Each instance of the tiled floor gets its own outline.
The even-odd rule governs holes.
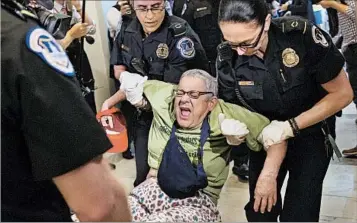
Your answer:
[[[320,222],[357,222],[357,159],[348,159],[344,158],[340,163],[336,160],[332,162],[329,168],[324,184]],[[240,183],[234,175],[230,175],[222,191],[219,203],[219,208],[224,222],[245,222],[244,206],[248,199],[248,184]],[[357,143],[357,129],[354,120],[356,117],[356,111],[352,105],[345,109],[343,117],[339,118],[337,122],[337,143],[341,149],[348,147],[354,147]],[[135,161],[121,159],[121,155],[112,155],[108,158],[116,163],[117,167],[115,173],[119,180],[124,184],[125,188],[128,193],[132,189],[135,175]]]

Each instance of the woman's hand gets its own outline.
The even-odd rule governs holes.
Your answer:
[[[86,23],[78,23],[74,25],[68,32],[68,33],[71,37],[76,39],[86,35],[87,34],[89,25]]]
[[[257,212],[260,210],[261,213],[264,213],[266,209],[269,213],[271,211],[272,207],[276,205],[277,199],[277,186],[276,177],[273,175],[261,173],[259,177],[255,188],[255,192],[254,199],[255,197],[254,207],[254,211]]]
[[[127,14],[131,14],[131,8],[128,1],[119,1],[118,3],[121,7],[120,6],[120,11],[122,14],[123,15]]]

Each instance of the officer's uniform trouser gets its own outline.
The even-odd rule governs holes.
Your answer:
[[[344,56],[346,60],[347,68],[347,74],[348,72],[350,82],[353,89],[354,95],[354,100],[353,100],[356,106],[357,106],[357,43],[355,44],[349,45],[343,53]]]
[[[248,164],[249,156],[249,149],[248,147],[245,143],[238,146],[233,147],[231,153],[231,158],[234,162],[234,166],[240,166],[243,164]]]
[[[247,220],[251,222],[277,222],[278,218],[282,222],[289,222],[293,221],[302,222],[319,222],[320,207],[322,195],[323,181],[327,171],[330,161],[325,148],[325,138],[320,130],[313,133],[303,134],[298,137],[294,138],[288,140],[288,148],[286,156],[281,166],[277,179],[278,192],[277,201],[271,212],[266,212],[263,214],[254,211],[254,190],[260,173],[263,167],[266,156],[266,151],[254,152],[250,150],[249,177],[250,200],[245,207]],[[282,200],[280,192],[287,172],[289,172],[289,176],[284,201],[284,206],[282,206]],[[334,122],[330,125],[331,135],[335,137],[334,131],[335,127]]]
[[[150,168],[148,164],[148,140],[149,132],[151,125],[153,117],[153,113],[151,112],[142,112],[138,117],[136,121],[135,122],[135,142],[134,140],[135,148],[136,170],[136,178],[134,183],[134,187],[135,187],[145,181],[148,173],[149,173]]]

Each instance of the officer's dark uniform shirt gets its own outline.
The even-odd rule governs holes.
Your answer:
[[[320,85],[336,78],[342,69],[344,62],[344,58],[332,42],[328,34],[315,26],[310,25],[307,21],[296,17],[287,18],[282,18],[273,20],[269,31],[269,42],[263,61],[255,56],[250,57],[246,56],[239,56],[234,52],[235,56],[232,61],[234,75],[230,74],[230,69],[224,66],[219,68],[220,64],[218,59],[219,75],[219,96],[226,101],[242,105],[235,93],[235,87],[238,87],[243,97],[249,106],[271,120],[279,120],[283,121],[297,116],[314,106],[319,100],[328,93]]]
[[[86,103],[79,89],[76,85],[73,67],[65,53],[52,36],[30,19],[24,20],[1,8],[1,94],[2,98],[1,105],[1,194],[1,221],[71,221],[69,209],[64,199],[51,179],[77,168],[103,153],[112,147],[104,132],[97,122],[90,108]]]
[[[217,52],[216,47],[220,44],[222,37],[220,29],[218,23],[218,12],[220,0],[193,0],[189,1],[183,0],[175,0],[174,3],[173,14],[182,18],[188,22],[192,28],[198,35],[201,41],[209,61],[215,62],[217,56]]]
[[[148,75],[149,79],[159,80],[170,83],[178,83],[183,72],[190,69],[201,69],[208,70],[208,62],[205,52],[197,35],[184,20],[175,16],[170,16],[166,15],[164,19],[163,23],[157,31],[144,38],[142,26],[136,17],[127,27],[122,26],[120,33],[115,41],[111,56],[111,65],[124,65],[127,71],[137,73],[143,73],[133,66],[132,60],[140,59],[145,64],[144,71]]]

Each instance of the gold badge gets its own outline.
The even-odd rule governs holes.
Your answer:
[[[169,53],[169,49],[167,45],[168,44],[162,43],[160,43],[157,48],[156,53],[158,58],[162,59],[166,59],[168,57]]]
[[[295,67],[299,62],[299,57],[294,50],[290,48],[286,48],[282,53],[283,64],[287,67]]]

